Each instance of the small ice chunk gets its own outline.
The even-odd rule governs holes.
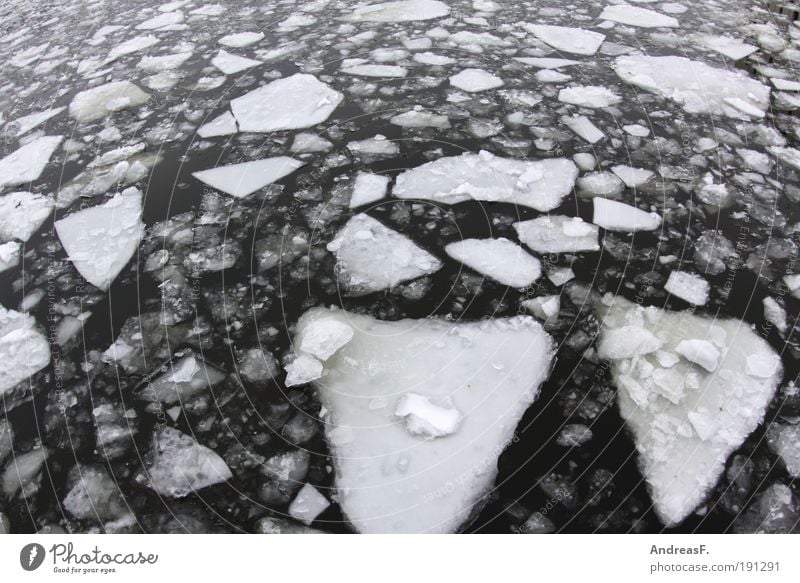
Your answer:
[[[240,33],[235,33],[226,35],[220,38],[218,42],[223,45],[232,48],[242,48],[258,42],[264,38],[264,32],[242,32]]]
[[[422,64],[437,66],[443,66],[452,64],[457,61],[453,58],[427,51],[414,54],[413,60]]]
[[[785,310],[773,297],[765,297],[763,300],[763,308],[765,320],[775,326],[781,334],[785,333],[788,329],[787,315]]]
[[[298,335],[297,344],[299,350],[312,355],[323,362],[327,360],[353,338],[354,332],[351,326],[344,322],[336,320],[319,321],[303,329],[303,333]]]
[[[19,264],[22,253],[22,246],[20,242],[16,241],[11,241],[0,244],[0,273],[4,272],[15,267]]]
[[[332,147],[332,143],[318,135],[310,133],[305,132],[296,134],[292,143],[290,150],[293,153],[314,153],[328,150]]]
[[[103,204],[77,211],[55,222],[55,230],[70,260],[81,275],[90,283],[105,292],[134,255],[144,234],[145,227],[142,221],[142,192],[135,188],[128,188]]]
[[[687,339],[679,342],[674,350],[689,361],[702,367],[710,372],[716,371],[720,361],[721,355],[720,351],[710,341],[699,339]]]
[[[556,319],[560,311],[560,297],[557,295],[547,295],[522,301],[521,304],[524,308],[532,313],[539,319],[546,322],[550,322]]]
[[[410,128],[433,127],[443,129],[449,129],[451,125],[447,116],[434,114],[422,111],[413,110],[393,116],[390,120],[390,123],[403,127]]]
[[[772,353],[762,352],[748,355],[746,361],[746,370],[747,374],[754,377],[767,379],[775,376],[782,369],[781,361],[778,355]]]
[[[80,122],[90,122],[105,117],[109,114],[126,108],[133,107],[143,104],[149,99],[149,95],[134,84],[128,81],[112,82],[80,92],[74,97],[69,106],[69,112],[71,116]]]
[[[407,72],[406,68],[396,65],[384,65],[362,64],[343,68],[340,70],[345,74],[368,77],[391,78],[401,78],[406,76]]]
[[[297,495],[289,506],[288,511],[290,516],[308,526],[313,523],[321,513],[330,506],[330,503],[313,485],[306,483],[299,491]]]
[[[354,208],[372,203],[382,199],[386,196],[390,177],[364,172],[359,172],[356,177],[351,197],[349,203],[349,208]]]
[[[247,132],[271,132],[289,129],[307,128],[325,121],[343,100],[343,94],[332,89],[312,75],[299,73],[289,77],[278,79],[231,101],[232,111],[238,122],[240,131]]]
[[[50,215],[54,206],[54,200],[49,196],[22,191],[10,193],[0,196],[0,243],[13,239],[25,242],[36,232]]]
[[[370,156],[376,156],[380,157],[397,155],[400,151],[399,146],[394,141],[387,139],[383,134],[377,134],[373,137],[362,140],[347,142],[347,149],[356,154],[360,154]]]
[[[427,440],[446,436],[455,432],[462,421],[462,414],[449,403],[446,407],[434,403],[427,397],[410,391],[400,398],[394,412],[397,417],[404,419],[406,429],[410,434]]]
[[[624,165],[616,165],[611,167],[611,171],[617,176],[630,188],[635,188],[647,182],[655,174],[651,171]]]
[[[665,291],[694,305],[701,306],[706,304],[709,298],[710,284],[703,278],[696,274],[680,271],[672,271],[664,287]]]
[[[541,274],[541,265],[540,261],[526,252],[519,246],[505,238],[496,239],[468,239],[448,244],[445,248],[445,252],[451,257],[484,275],[488,276],[504,285],[516,288],[522,288],[528,286],[540,278]]]
[[[63,139],[61,136],[42,136],[26,144],[0,160],[0,188],[7,186],[12,186],[31,182],[38,179],[49,161],[52,155]]]
[[[549,269],[547,276],[550,281],[556,286],[559,287],[575,278],[575,273],[570,267],[557,267]]]
[[[585,116],[581,115],[576,115],[572,116],[563,116],[560,118],[562,123],[568,127],[576,134],[590,144],[594,144],[605,138],[605,134],[593,124],[591,120]]]
[[[593,170],[596,166],[597,162],[595,156],[590,153],[577,153],[573,155],[573,159],[575,163],[581,171],[589,171]]]
[[[48,340],[37,330],[35,319],[27,314],[10,310],[0,306],[0,398],[3,404],[3,411],[7,412],[31,396],[26,386],[23,394],[18,394],[16,389],[17,385],[48,365],[50,361],[50,350]]]
[[[676,28],[680,26],[679,21],[675,18],[671,16],[667,16],[652,10],[626,4],[618,4],[606,6],[598,18],[602,20],[606,20],[616,22],[627,25],[647,28],[660,27],[671,27]]]
[[[216,56],[212,59],[211,63],[226,75],[234,74],[262,64],[260,61],[239,56],[220,49]]]
[[[305,164],[290,157],[280,156],[265,159],[218,167],[193,173],[194,177],[208,185],[237,198],[243,198],[264,187],[290,174]]]
[[[699,39],[702,44],[711,49],[736,61],[746,57],[758,50],[758,47],[745,43],[740,39],[719,35],[700,35]]]
[[[598,251],[600,247],[598,242],[599,230],[597,226],[585,222],[578,217],[570,217],[555,215],[548,215],[526,221],[518,222],[513,225],[521,241],[533,250],[539,253],[575,253],[585,251]]]
[[[597,353],[600,358],[610,360],[632,358],[652,353],[660,349],[665,344],[646,328],[634,325],[627,325],[605,331],[598,342]]]
[[[502,79],[482,69],[473,68],[469,68],[463,70],[457,74],[450,77],[450,84],[455,87],[468,92],[478,92],[501,87],[504,83]]]
[[[642,125],[638,124],[623,125],[623,130],[630,135],[637,137],[647,137],[650,133],[650,129]]]
[[[593,223],[607,230],[627,232],[650,231],[658,229],[661,224],[661,217],[655,212],[647,212],[627,204],[599,197],[592,198],[593,206]]]
[[[448,5],[438,0],[398,0],[387,2],[357,7],[351,14],[342,19],[355,22],[367,21],[372,22],[403,22],[419,20],[428,20],[447,16],[450,12]]]
[[[800,299],[800,274],[789,274],[784,276],[783,280],[787,288],[794,297]]]
[[[337,257],[337,268],[340,282],[351,295],[360,295],[391,288],[402,282],[438,271],[442,266],[441,261],[414,243],[407,237],[387,227],[375,219],[365,214],[358,214],[349,220],[327,247]]]
[[[288,387],[296,386],[305,384],[322,377],[323,373],[323,364],[316,358],[309,354],[299,353],[292,362],[285,367],[287,374],[285,384]]]
[[[17,137],[21,136],[44,123],[58,114],[66,108],[64,107],[56,107],[17,118],[12,123],[17,127],[15,134]],[[9,130],[7,126],[5,130]]]
[[[584,29],[540,24],[526,24],[525,28],[540,40],[558,50],[579,55],[594,55],[606,37],[602,34]]]
[[[603,108],[618,104],[622,101],[621,97],[606,87],[596,86],[576,86],[559,90],[558,100],[564,103],[590,108]]]
[[[238,130],[236,120],[230,112],[226,111],[211,121],[199,127],[197,133],[201,138],[205,138],[228,135],[235,134]]]

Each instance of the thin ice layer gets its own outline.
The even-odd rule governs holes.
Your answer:
[[[437,319],[383,321],[338,310],[314,308],[298,321],[297,332],[333,319],[353,328],[355,336],[325,362],[326,375],[315,382],[322,405],[327,409],[326,436],[333,452],[338,500],[346,517],[360,533],[444,533],[457,531],[481,508],[497,474],[497,458],[509,442],[524,411],[531,405],[548,373],[554,352],[551,338],[533,318],[527,316],[470,323],[455,323]],[[411,393],[415,406],[408,406]],[[420,432],[425,427],[434,431]]]
[[[442,267],[441,261],[414,243],[407,237],[389,228],[366,214],[360,214],[351,218],[326,248],[336,255],[339,281],[349,295],[360,295],[391,288],[402,282],[436,272]]]
[[[612,67],[619,77],[628,83],[670,99],[682,105],[684,110],[690,113],[707,114],[719,114],[740,119],[750,119],[749,115],[742,110],[744,106],[748,106],[763,115],[769,105],[770,90],[767,86],[739,71],[714,68],[704,63],[677,56],[667,56],[655,57],[642,55],[619,56]]]
[[[237,198],[243,198],[272,183],[290,174],[305,164],[290,157],[281,156],[218,167],[193,173],[195,178],[210,186]]]
[[[563,198],[571,192],[578,174],[578,169],[572,161],[562,158],[528,161],[502,158],[485,151],[475,154],[468,153],[453,157],[444,157],[401,173],[397,179],[392,193],[400,199],[424,199],[446,204],[454,204],[469,200],[512,203],[530,207],[541,212],[549,211],[559,206]]]
[[[113,281],[133,256],[144,234],[145,227],[142,221],[142,192],[135,188],[129,188],[115,196],[103,204],[75,212],[55,222],[56,232],[68,256],[80,274],[90,283],[103,291],[107,290]]]
[[[603,321],[601,344],[606,340],[606,348],[597,351],[599,356],[610,360],[614,380],[618,388],[618,403],[621,414],[633,432],[643,473],[649,485],[655,509],[664,524],[672,527],[684,520],[706,497],[715,486],[724,469],[727,458],[761,422],[782,376],[780,357],[746,323],[738,320],[700,317],[688,312],[667,312],[654,307],[644,308],[622,298],[605,296],[599,311]],[[679,353],[687,353],[685,343],[679,352],[677,347],[689,339],[710,342],[721,356],[713,372],[708,371],[708,359],[700,366]],[[631,355],[609,354],[616,344],[607,341],[608,335],[622,330],[621,338],[655,337],[658,343],[641,344]],[[697,360],[697,350],[692,350],[692,359]]]
[[[270,132],[289,129],[307,128],[325,121],[343,100],[343,94],[332,89],[312,75],[299,73],[289,77],[276,80],[231,101],[232,111],[242,132]]]

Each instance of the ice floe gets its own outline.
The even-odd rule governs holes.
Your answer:
[[[539,260],[526,252],[519,246],[505,238],[496,239],[467,239],[445,245],[445,252],[451,257],[480,273],[493,279],[504,285],[516,288],[527,287],[536,281],[541,275],[541,264]]]
[[[50,215],[54,206],[53,197],[21,191],[10,193],[0,196],[0,242],[16,239],[24,242],[28,240],[41,226]]]
[[[240,32],[226,35],[220,38],[218,42],[223,45],[233,48],[242,48],[253,44],[263,39],[265,35],[261,32]]]
[[[197,133],[202,138],[214,137],[235,134],[238,130],[236,120],[230,112],[226,111],[214,119],[198,128]]]
[[[525,221],[518,222],[513,225],[521,241],[530,248],[539,253],[574,253],[586,251],[597,251],[601,248],[598,241],[599,235],[599,230],[597,226],[585,222],[578,217],[570,217],[555,215],[548,215]]]
[[[574,133],[592,145],[605,138],[605,134],[598,128],[585,116],[577,115],[575,116],[563,116],[559,119],[563,124],[570,128]]]
[[[288,511],[289,515],[300,522],[306,525],[310,525],[324,510],[330,506],[330,502],[313,486],[309,484],[305,484],[300,490],[295,498],[289,506]]]
[[[741,39],[733,38],[728,36],[704,35],[699,35],[700,42],[707,47],[736,61],[744,58],[758,50],[758,47],[745,43]]]
[[[80,122],[88,122],[103,118],[109,114],[123,109],[140,105],[148,101],[149,95],[134,84],[128,81],[115,81],[77,93],[69,105],[69,112],[71,116]]]
[[[16,128],[15,134],[17,137],[23,135],[39,126],[57,115],[66,108],[64,107],[55,107],[39,112],[34,113],[17,118],[12,122]],[[4,131],[8,131],[9,127],[6,127]]]
[[[653,10],[626,4],[617,4],[605,7],[598,18],[632,26],[649,28],[656,27],[679,27],[680,23],[676,18],[659,13]]]
[[[472,68],[468,68],[450,77],[449,80],[451,85],[464,91],[471,92],[479,92],[500,87],[504,85],[503,79],[489,72],[482,69]]]
[[[278,79],[231,101],[232,112],[238,122],[240,131],[247,132],[270,132],[289,129],[307,128],[325,121],[342,101],[344,96],[310,74],[299,73],[289,77]]]
[[[74,212],[55,222],[55,230],[70,260],[82,276],[94,286],[104,291],[108,289],[111,284],[135,253],[144,234],[144,225],[142,221],[142,192],[135,188],[129,188],[102,204]]]
[[[781,378],[781,362],[771,347],[745,324],[737,320],[703,318],[688,312],[668,312],[654,307],[644,308],[619,297],[605,296],[600,311],[604,326],[597,355],[611,361],[613,378],[618,388],[618,407],[634,435],[643,473],[649,485],[655,510],[665,525],[673,526],[684,520],[705,498],[716,484],[724,469],[728,457],[759,424]],[[630,343],[630,349],[620,350],[616,339]]]
[[[363,64],[346,67],[341,69],[343,73],[351,75],[370,77],[389,78],[400,78],[405,77],[408,71],[403,67],[395,65],[384,65]]]
[[[671,272],[664,286],[665,291],[691,304],[699,306],[705,305],[709,298],[710,284],[699,275],[677,270]]]
[[[426,199],[446,204],[454,204],[469,200],[512,203],[530,207],[541,212],[547,212],[559,206],[564,197],[571,192],[579,171],[572,161],[561,158],[527,161],[502,158],[485,151],[476,154],[467,153],[459,156],[441,158],[402,173],[397,177],[393,192],[395,196],[405,199]]]
[[[595,55],[606,36],[600,33],[579,28],[537,24],[528,24],[524,27],[540,40],[558,50],[579,55]]]
[[[391,288],[402,282],[438,271],[442,266],[441,261],[414,243],[407,237],[387,227],[375,219],[365,214],[359,214],[349,220],[327,247],[336,256],[339,281],[349,295],[360,295]]]
[[[592,198],[593,206],[593,223],[607,230],[627,232],[646,231],[652,231],[658,229],[661,224],[661,216],[654,212],[647,212],[630,205],[620,202],[600,197]]]
[[[704,63],[677,56],[662,56],[658,57],[638,55],[619,56],[612,67],[621,79],[633,85],[676,101],[689,113],[718,114],[748,120],[750,116],[744,109],[749,108],[763,115],[769,105],[770,88],[741,72],[715,68]]]
[[[38,331],[33,317],[27,314],[9,310],[0,305],[0,397],[5,413],[32,396],[31,389],[27,384],[20,384],[25,380],[48,365],[50,361],[50,348],[47,340],[42,333]]]
[[[362,21],[379,22],[402,22],[418,20],[427,20],[447,16],[450,12],[450,8],[443,2],[436,0],[400,0],[382,3],[357,7],[351,14],[343,19],[356,22]]]
[[[454,532],[469,521],[483,504],[483,495],[495,484],[497,458],[513,436],[514,429],[548,374],[553,352],[552,340],[530,316],[469,323],[430,319],[387,322],[338,310],[315,308],[303,315],[297,325],[297,335],[334,320],[354,329],[353,337],[324,362],[326,374],[315,383],[322,404],[328,412],[325,419],[326,435],[334,456],[336,496],[345,515],[356,530],[365,533],[391,533]]]
[[[219,167],[192,173],[195,178],[212,187],[238,198],[243,198],[272,183],[290,174],[305,164],[303,162],[284,156],[280,156]]]
[[[386,195],[390,178],[385,176],[364,172],[359,172],[356,177],[353,188],[353,192],[349,202],[349,207],[353,208],[373,203],[384,198]]]
[[[260,65],[260,61],[239,56],[228,52],[224,50],[220,50],[217,54],[210,62],[226,75],[234,74],[251,68]]]
[[[578,86],[561,89],[558,95],[559,101],[573,105],[591,108],[602,108],[617,104],[621,102],[622,98],[618,95],[606,87],[592,86]]]
[[[0,187],[18,185],[31,182],[38,179],[55,151],[63,140],[62,136],[42,136],[26,144],[0,160]]]

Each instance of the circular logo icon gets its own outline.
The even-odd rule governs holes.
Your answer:
[[[46,552],[43,546],[37,543],[30,543],[23,547],[20,553],[20,563],[23,569],[27,571],[33,571],[40,567],[44,561]]]

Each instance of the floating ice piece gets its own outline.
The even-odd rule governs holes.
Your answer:
[[[698,306],[705,305],[709,298],[710,284],[703,278],[699,275],[681,271],[672,271],[669,276],[664,288],[668,293],[682,299],[687,302]]]
[[[630,135],[638,137],[647,137],[650,133],[650,129],[646,127],[639,124],[630,124],[623,126],[623,130]]]
[[[428,51],[414,54],[413,60],[420,63],[429,65],[438,66],[450,65],[456,62],[456,59],[442,55],[441,55]]]
[[[543,69],[536,72],[535,77],[537,80],[543,83],[563,83],[572,79],[571,76],[552,69]]]
[[[767,442],[770,450],[781,459],[784,464],[789,475],[795,478],[800,478],[800,426],[794,425],[786,425],[775,422],[769,425],[767,432]]]
[[[598,18],[632,26],[648,28],[659,27],[680,27],[679,20],[671,16],[667,16],[652,10],[626,4],[619,4],[606,6]]]
[[[562,67],[581,64],[581,61],[560,58],[548,57],[515,57],[514,59],[519,62],[542,69],[557,69]]]
[[[428,440],[445,436],[455,433],[462,419],[461,413],[453,407],[449,397],[445,406],[433,403],[428,397],[412,392],[407,392],[400,398],[393,414],[399,418],[405,419],[406,430],[412,435]]]
[[[139,24],[135,28],[138,30],[156,30],[168,26],[174,25],[183,22],[184,16],[182,12],[178,10],[174,11],[162,13]]]
[[[327,247],[336,257],[339,280],[350,295],[363,295],[373,292],[391,288],[402,282],[438,271],[442,266],[441,261],[415,244],[407,237],[387,227],[375,219],[365,214],[357,214],[349,220]]]
[[[557,295],[548,295],[521,301],[521,305],[539,319],[545,322],[546,325],[557,319],[560,309],[560,297]]]
[[[737,97],[725,97],[723,100],[725,104],[730,106],[749,117],[762,118],[767,114],[758,106],[753,104],[747,100]]]
[[[451,125],[447,116],[434,114],[428,112],[412,110],[394,116],[390,119],[390,123],[403,127],[409,128],[430,127],[434,127],[442,129],[449,129]]]
[[[22,244],[18,241],[9,241],[4,243],[0,243],[0,273],[6,271],[15,267],[19,264],[22,253]]]
[[[541,265],[540,261],[526,252],[519,246],[505,238],[496,239],[468,239],[448,244],[445,248],[445,252],[451,257],[480,273],[493,279],[504,285],[516,288],[527,287],[541,277]]]
[[[766,149],[778,158],[778,160],[787,164],[796,170],[800,170],[800,150],[790,147],[770,146]]]
[[[558,50],[579,55],[594,55],[606,37],[603,34],[578,28],[536,24],[526,24],[525,28],[540,40]]]
[[[647,182],[655,174],[651,171],[624,165],[617,165],[612,167],[611,166],[611,171],[623,181],[628,188],[635,188]]]
[[[363,64],[342,68],[341,70],[343,73],[352,75],[370,77],[399,78],[405,77],[407,73],[407,69],[403,67],[395,65],[385,65]]]
[[[137,480],[145,483],[159,495],[178,498],[184,497],[199,490],[229,480],[233,475],[221,457],[212,450],[200,444],[191,437],[171,427],[162,426],[154,433],[151,451],[146,454],[143,472]]]
[[[299,133],[295,135],[290,150],[293,153],[311,153],[324,151],[329,149],[333,146],[331,142],[315,134],[309,133]]]
[[[0,242],[16,239],[22,241],[27,241],[41,226],[50,215],[54,206],[54,200],[48,196],[21,191],[0,196]]]
[[[286,370],[287,374],[285,384],[288,387],[296,386],[305,384],[320,378],[323,374],[323,365],[318,359],[311,355],[300,353],[292,362],[286,366]]]
[[[345,322],[333,319],[317,321],[303,329],[302,333],[296,336],[296,346],[299,351],[309,354],[322,361],[326,361],[353,338],[354,334],[353,328]]]
[[[17,185],[31,182],[38,179],[56,149],[64,138],[60,136],[43,136],[28,143],[0,160],[0,187]]]
[[[709,372],[713,372],[717,370],[721,356],[719,349],[710,342],[702,339],[686,339],[679,342],[675,348],[675,351],[689,361],[702,367]]]
[[[383,135],[377,134],[373,137],[357,141],[347,142],[347,149],[354,153],[363,155],[383,157],[392,156],[399,154],[400,150],[399,146],[393,141],[388,139]]]
[[[349,203],[349,207],[352,208],[372,203],[382,199],[386,196],[388,185],[390,180],[389,177],[365,172],[359,172],[356,177],[351,197]]]
[[[50,350],[48,340],[37,330],[34,318],[24,313],[13,311],[0,306],[0,403],[4,414],[31,397],[30,389],[27,385],[17,386],[50,363]]]
[[[212,59],[211,63],[226,75],[234,74],[262,64],[260,61],[239,56],[220,49],[216,56]]]
[[[486,151],[482,151],[477,154],[468,153],[458,156],[441,158],[401,173],[396,180],[392,194],[403,199],[425,199],[447,204],[454,204],[469,200],[512,203],[530,207],[541,212],[547,212],[559,206],[563,198],[571,192],[578,174],[578,169],[572,161],[562,158],[557,158],[534,161],[517,160],[498,157]]]
[[[605,330],[598,342],[597,349],[597,357],[608,360],[635,358],[658,351],[665,344],[649,330],[640,326],[620,326],[612,329]]]
[[[450,8],[444,3],[437,0],[401,0],[377,4],[372,4],[356,8],[351,14],[342,19],[357,22],[361,21],[382,22],[404,22],[418,20],[427,20],[447,16],[450,12]]]
[[[765,320],[775,326],[779,332],[779,333],[784,334],[788,329],[787,313],[778,301],[771,297],[768,296],[763,299],[763,311]]]
[[[235,118],[228,110],[214,119],[198,128],[197,132],[200,137],[205,138],[235,134],[239,130]]]
[[[66,108],[64,107],[57,107],[34,113],[15,119],[12,123],[17,126],[16,137],[21,136],[44,123],[58,114]]]
[[[126,108],[133,107],[143,104],[149,99],[149,95],[134,84],[128,81],[118,81],[109,83],[80,92],[73,99],[69,107],[69,112],[71,116],[80,122],[88,122],[103,118],[109,114]]]
[[[621,415],[633,431],[643,475],[647,480],[656,512],[665,525],[673,526],[681,522],[701,503],[716,484],[724,469],[727,458],[759,424],[781,378],[780,361],[769,345],[748,327],[737,320],[703,318],[688,312],[667,312],[654,307],[642,308],[620,297],[605,296],[599,311],[603,322],[601,338],[611,331],[633,326],[646,330],[663,342],[662,352],[672,353],[680,343],[688,339],[709,339],[722,355],[715,372],[708,372],[681,358],[665,370],[657,358],[661,351],[631,358],[611,358],[611,370],[618,389],[618,404]],[[755,356],[773,364],[771,374],[765,377],[752,376],[746,369],[748,358]],[[663,383],[669,377],[673,393],[665,393]]]
[[[720,114],[740,119],[749,119],[749,115],[742,112],[740,107],[735,107],[728,99],[737,99],[763,112],[769,107],[770,88],[741,72],[714,68],[704,63],[677,56],[654,57],[641,55],[618,56],[613,67],[617,75],[626,82],[646,90],[671,99],[682,105],[684,110],[690,113],[707,114]]]
[[[727,36],[705,35],[699,35],[700,42],[707,47],[735,61],[742,59],[757,51],[758,47],[745,43],[740,39],[734,38]]]
[[[290,157],[281,156],[218,167],[193,173],[194,177],[212,187],[238,198],[243,198],[264,187],[290,174],[305,164]]]
[[[270,132],[289,129],[307,128],[325,121],[343,100],[343,95],[321,82],[312,75],[299,73],[289,77],[276,80],[231,101],[232,111],[238,122],[240,131],[247,132]]]
[[[435,319],[383,321],[338,310],[315,308],[303,315],[297,325],[298,334],[318,321],[337,320],[352,326],[355,336],[326,363],[327,374],[315,383],[322,404],[329,412],[325,433],[331,447],[336,469],[335,484],[343,513],[359,533],[453,533],[478,512],[497,475],[496,462],[525,410],[535,400],[540,386],[548,374],[554,351],[552,340],[531,316],[467,323]],[[425,439],[408,431],[407,418],[393,415],[409,391],[446,410],[454,409],[462,416],[459,426],[451,433],[435,439]],[[433,412],[424,403],[411,409],[430,421]],[[341,441],[335,432],[346,427],[350,438]],[[449,429],[446,422],[437,417],[435,425]]]
[[[109,53],[104,64],[108,64],[121,57],[132,53],[144,50],[153,46],[160,42],[158,38],[152,35],[134,37],[121,43],[113,48]]]
[[[308,526],[326,509],[330,506],[330,502],[311,484],[305,484],[299,491],[295,498],[289,506],[288,511],[290,516]]]
[[[467,68],[449,78],[450,84],[455,87],[468,92],[478,92],[500,87],[505,84],[502,79],[482,69],[472,68]]]
[[[625,232],[652,231],[658,229],[661,224],[661,218],[657,213],[644,211],[628,204],[600,197],[592,198],[593,206],[593,223],[607,230]]]
[[[137,64],[137,68],[151,72],[160,72],[173,70],[179,67],[191,57],[193,53],[190,50],[185,52],[155,56],[144,56]]]
[[[562,123],[571,129],[577,135],[592,145],[605,138],[605,134],[599,129],[586,116],[578,115],[573,116],[563,116],[560,118]]]
[[[583,107],[594,108],[601,108],[606,107],[620,103],[622,99],[621,97],[606,87],[594,86],[578,86],[561,89],[557,98],[562,102]]]
[[[218,42],[223,45],[233,48],[242,48],[258,42],[264,38],[264,33],[260,32],[240,32],[242,33],[237,33],[226,35],[220,38]]]
[[[150,401],[156,400],[167,405],[185,403],[193,397],[222,382],[225,378],[225,374],[191,354],[189,354],[172,363],[168,371],[152,380],[139,393],[140,398]]]
[[[75,212],[55,222],[56,232],[70,260],[81,275],[90,283],[101,290],[106,291],[134,254],[144,234],[145,227],[142,221],[142,192],[135,188],[128,188],[103,204]]]
[[[770,78],[770,80],[775,88],[781,91],[800,91],[800,82],[781,78],[777,77]]]

